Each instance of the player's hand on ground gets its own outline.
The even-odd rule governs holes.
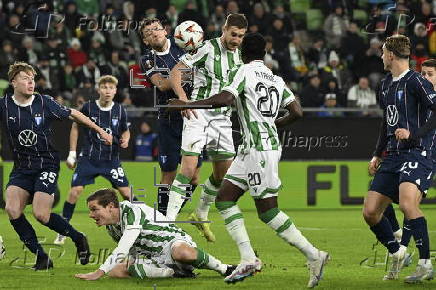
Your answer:
[[[75,277],[84,280],[89,280],[89,281],[93,280],[97,280],[102,277],[103,277],[105,273],[101,269],[96,270],[96,271],[85,274],[76,274]]]
[[[102,129],[100,133],[99,131],[100,137],[101,138],[103,139],[105,144],[108,145],[112,145],[113,140],[113,136],[109,134],[103,130]]]
[[[128,139],[120,138],[120,147],[124,149],[128,147],[129,140]]]
[[[76,151],[70,151],[66,161],[67,167],[70,169],[74,169],[76,166],[77,160],[77,156]]]
[[[381,159],[380,157],[374,156],[369,163],[368,169],[368,173],[372,176],[374,176],[376,172],[377,171],[381,161]]]
[[[410,135],[410,131],[406,129],[402,128],[399,128],[395,130],[395,135],[397,140],[406,140],[408,139]]]

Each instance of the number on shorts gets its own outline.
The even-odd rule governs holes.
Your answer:
[[[115,169],[113,169],[109,172],[112,174],[112,178],[114,179],[118,179],[120,177],[124,177],[125,175],[123,169],[124,168],[119,167]]]
[[[50,183],[54,183],[56,179],[57,174],[53,172],[45,172],[45,171],[41,173],[40,180],[48,180]]]
[[[252,186],[260,185],[261,183],[261,178],[259,173],[249,173],[248,176],[249,185]]]

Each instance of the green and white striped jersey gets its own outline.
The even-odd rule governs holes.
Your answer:
[[[216,38],[205,41],[195,54],[192,55],[187,53],[179,59],[189,68],[194,69],[194,88],[191,96],[191,100],[198,100],[208,98],[220,92],[224,86],[229,80],[229,72],[234,68],[242,64],[239,48],[233,51],[227,49],[221,42],[220,38]],[[230,107],[222,107],[224,108],[209,109],[208,111],[220,112],[228,116],[232,115]]]
[[[231,93],[235,96],[238,115],[242,130],[244,142],[240,148],[244,154],[248,148],[254,148],[259,151],[281,150],[281,146],[279,140],[275,123],[276,118],[280,107],[284,107],[295,100],[294,94],[289,90],[281,77],[273,74],[269,68],[268,69],[260,59],[241,66],[230,73],[231,82],[222,89]]]
[[[130,254],[141,255],[148,257],[157,256],[161,254],[163,248],[175,239],[183,239],[190,236],[187,233],[173,224],[169,223],[157,223],[153,221],[163,221],[167,219],[160,212],[156,211],[156,219],[154,216],[154,209],[144,204],[133,204],[128,201],[124,201],[120,203],[120,222],[115,225],[110,225],[106,226],[107,231],[114,241],[119,242],[124,232],[130,229],[140,229],[140,233],[130,250]]]

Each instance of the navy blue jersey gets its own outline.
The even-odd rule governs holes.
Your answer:
[[[98,160],[119,160],[119,140],[123,132],[128,131],[127,114],[121,104],[113,102],[111,107],[106,108],[102,108],[97,104],[98,100],[86,102],[82,107],[81,112],[88,117],[95,123],[103,129],[109,134],[113,135],[113,141],[112,145],[108,145],[104,144],[104,141],[96,131],[84,127],[85,135],[81,152],[81,156],[88,156],[89,159]]]
[[[35,93],[26,105],[17,103],[13,96],[6,96],[0,100],[0,120],[8,138],[9,144],[13,151],[14,161],[14,168],[41,169],[49,167],[59,167],[59,158],[58,153],[53,147],[51,139],[52,135],[51,123],[55,120],[60,120],[67,119],[71,113],[70,109],[57,103],[52,97]]]
[[[171,70],[179,61],[180,57],[184,55],[185,51],[176,45],[173,37],[167,39],[168,45],[168,49],[163,52],[158,52],[151,49],[147,49],[144,55],[140,56],[140,63],[141,71],[144,72],[149,80],[154,74],[159,73],[164,77],[168,77]],[[163,92],[156,88],[155,90],[157,98],[156,103],[158,105],[168,105],[168,99],[177,98],[173,90],[163,91]],[[181,121],[182,119],[180,112],[172,112],[170,113],[166,112],[166,108],[159,108],[159,118],[167,118],[170,116]],[[192,85],[185,83],[183,87],[188,97],[192,91]]]
[[[405,75],[398,80],[393,78],[390,73],[382,80],[378,96],[380,105],[384,112],[386,120],[387,132],[387,151],[401,151],[406,150],[410,152],[410,145],[406,142],[396,140],[394,131],[398,128],[404,128],[415,134],[420,127],[429,120],[430,112],[430,108],[436,100],[436,96],[432,84],[419,73],[409,70]],[[422,150],[431,150],[434,135],[433,131],[420,139],[416,146]]]

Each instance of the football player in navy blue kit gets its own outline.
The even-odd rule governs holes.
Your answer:
[[[86,126],[99,133],[102,139],[108,144],[112,144],[112,136],[77,110],[72,109],[59,105],[52,97],[34,92],[35,84],[34,78],[36,73],[31,65],[21,62],[17,62],[9,67],[8,77],[14,91],[13,95],[6,96],[0,100],[0,119],[13,152],[14,164],[6,189],[6,210],[11,224],[27,248],[38,257],[32,269],[37,270],[52,268],[53,264],[38,241],[35,231],[22,212],[28,203],[32,204],[34,216],[39,222],[58,233],[71,238],[75,243],[81,264],[88,264],[90,255],[90,251],[86,236],[76,230],[59,215],[51,212],[54,193],[56,189],[60,163],[58,152],[53,148],[51,140],[52,132],[51,127],[52,121],[71,119]]]
[[[67,198],[64,204],[62,216],[70,223],[76,203],[85,186],[94,183],[95,177],[102,176],[111,183],[112,187],[117,189],[124,198],[130,200],[131,196],[131,192],[128,180],[120,162],[119,154],[120,148],[127,148],[130,138],[130,132],[128,126],[127,113],[121,104],[112,102],[117,90],[118,79],[110,75],[105,75],[100,78],[98,82],[98,87],[99,99],[86,102],[80,111],[114,137],[112,145],[105,145],[99,134],[85,128],[85,137],[78,161],[76,152],[79,129],[77,123],[73,123],[70,134],[70,152],[67,161],[67,166],[72,169],[78,164],[72,178],[71,189]],[[57,244],[64,244],[65,236],[59,234],[53,243]]]
[[[426,219],[419,207],[421,197],[425,197],[426,193],[432,182],[432,142],[434,137],[436,124],[436,107],[435,100],[436,94],[431,83],[420,74],[409,69],[410,41],[406,36],[396,35],[387,38],[383,46],[382,58],[385,70],[391,72],[382,80],[378,96],[380,105],[384,112],[378,140],[374,155],[369,165],[369,173],[375,175],[364,203],[363,215],[365,220],[377,238],[388,250],[392,257],[392,264],[388,273],[384,276],[384,280],[394,280],[398,278],[406,256],[406,247],[402,245],[395,239],[390,222],[383,214],[387,206],[393,202],[398,203],[401,210],[408,221],[419,252],[419,259],[416,272],[406,277],[405,282],[412,283],[433,279],[433,270],[430,258],[429,239]],[[381,161],[381,154],[386,148],[387,156]]]
[[[186,52],[176,45],[172,37],[166,38],[167,34],[161,22],[155,18],[144,20],[141,30],[141,34],[144,42],[149,48],[140,59],[140,66],[143,73],[145,73],[146,77],[156,88],[157,105],[167,105],[169,99],[176,98],[169,81],[169,73],[174,66],[179,62],[179,58]],[[158,115],[159,163],[161,170],[161,177],[160,184],[168,185],[172,184],[176,175],[177,167],[181,159],[180,153],[183,124],[183,119],[180,112],[167,112],[165,107],[160,107]],[[169,189],[162,187],[158,187],[158,211],[165,215],[167,210]],[[201,165],[201,160],[197,166],[197,170],[191,182],[190,192],[193,193],[198,183],[199,168]],[[188,82],[183,86],[189,96],[191,90],[191,86]]]

